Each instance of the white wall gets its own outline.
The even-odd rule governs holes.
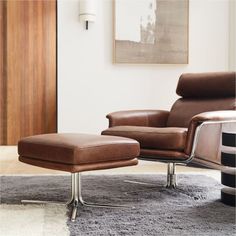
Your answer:
[[[230,0],[229,3],[229,70],[236,71],[236,34],[236,0]]]
[[[58,5],[58,132],[76,132],[97,133],[106,128],[108,123],[105,117],[106,114],[113,111],[131,109],[169,109],[171,105],[177,97],[175,93],[176,84],[181,73],[188,72],[225,71],[229,69],[229,52],[228,48],[229,42],[229,4],[227,0],[190,0],[189,23],[189,65],[124,65],[112,64],[112,34],[113,30],[112,11],[112,0],[99,0],[97,11],[97,20],[95,24],[90,24],[88,32],[84,29],[84,25],[79,22],[79,0],[72,1],[66,0],[59,0]]]

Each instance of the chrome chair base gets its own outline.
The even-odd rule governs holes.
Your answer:
[[[167,181],[166,188],[176,188],[177,186],[176,176],[175,172],[175,168],[176,164],[174,163],[168,163],[167,172]]]
[[[149,186],[156,187],[156,184],[150,183],[139,181],[128,180],[124,180],[124,182],[134,184],[144,185]]]
[[[72,173],[71,176],[71,198],[69,201],[65,202],[50,201],[30,200],[21,200],[21,203],[26,204],[56,204],[63,205],[72,206],[71,219],[72,222],[74,222],[76,218],[79,204],[89,207],[98,207],[117,208],[130,208],[130,206],[124,205],[113,205],[107,204],[91,203],[84,201],[82,197],[81,178],[81,174],[79,173]]]
[[[165,186],[167,188],[175,188],[173,189],[177,188],[177,177],[175,173],[176,164],[174,163],[168,163],[167,170],[167,182]],[[157,187],[157,185],[153,183],[149,183],[140,181],[127,180],[123,181],[128,183],[135,184],[136,184],[148,186],[153,187]]]

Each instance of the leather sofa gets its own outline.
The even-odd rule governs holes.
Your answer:
[[[235,96],[236,72],[215,72],[213,73],[192,73],[182,74],[179,79],[176,92],[180,97],[173,105],[170,111],[162,110],[134,110],[113,112],[107,115],[109,122],[109,128],[102,132],[103,135],[112,135],[126,137],[134,139],[140,143],[141,151],[139,158],[146,160],[168,162],[167,177],[167,187],[176,187],[175,163],[180,163],[185,164],[194,163],[213,168],[219,168],[220,163],[219,154],[220,153],[221,131],[222,125],[228,124],[232,125],[236,125],[236,101]]]

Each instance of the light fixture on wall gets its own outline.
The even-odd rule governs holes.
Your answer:
[[[86,30],[88,30],[88,23],[91,22],[95,22],[96,16],[96,1],[98,0],[80,0],[79,11],[79,13],[80,21],[85,22],[86,26]]]

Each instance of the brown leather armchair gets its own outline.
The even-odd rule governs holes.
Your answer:
[[[158,110],[139,110],[121,111],[108,114],[109,124],[109,128],[102,132],[103,135],[112,135],[126,137],[135,139],[140,143],[141,149],[140,158],[144,160],[168,162],[167,177],[167,187],[176,187],[175,163],[195,163],[210,167],[217,168],[220,164],[219,154],[220,152],[220,137],[222,123],[231,123],[236,125],[236,103],[235,94],[236,72],[217,72],[213,73],[204,73],[184,74],[180,76],[176,92],[180,97],[173,105],[170,111]]]

